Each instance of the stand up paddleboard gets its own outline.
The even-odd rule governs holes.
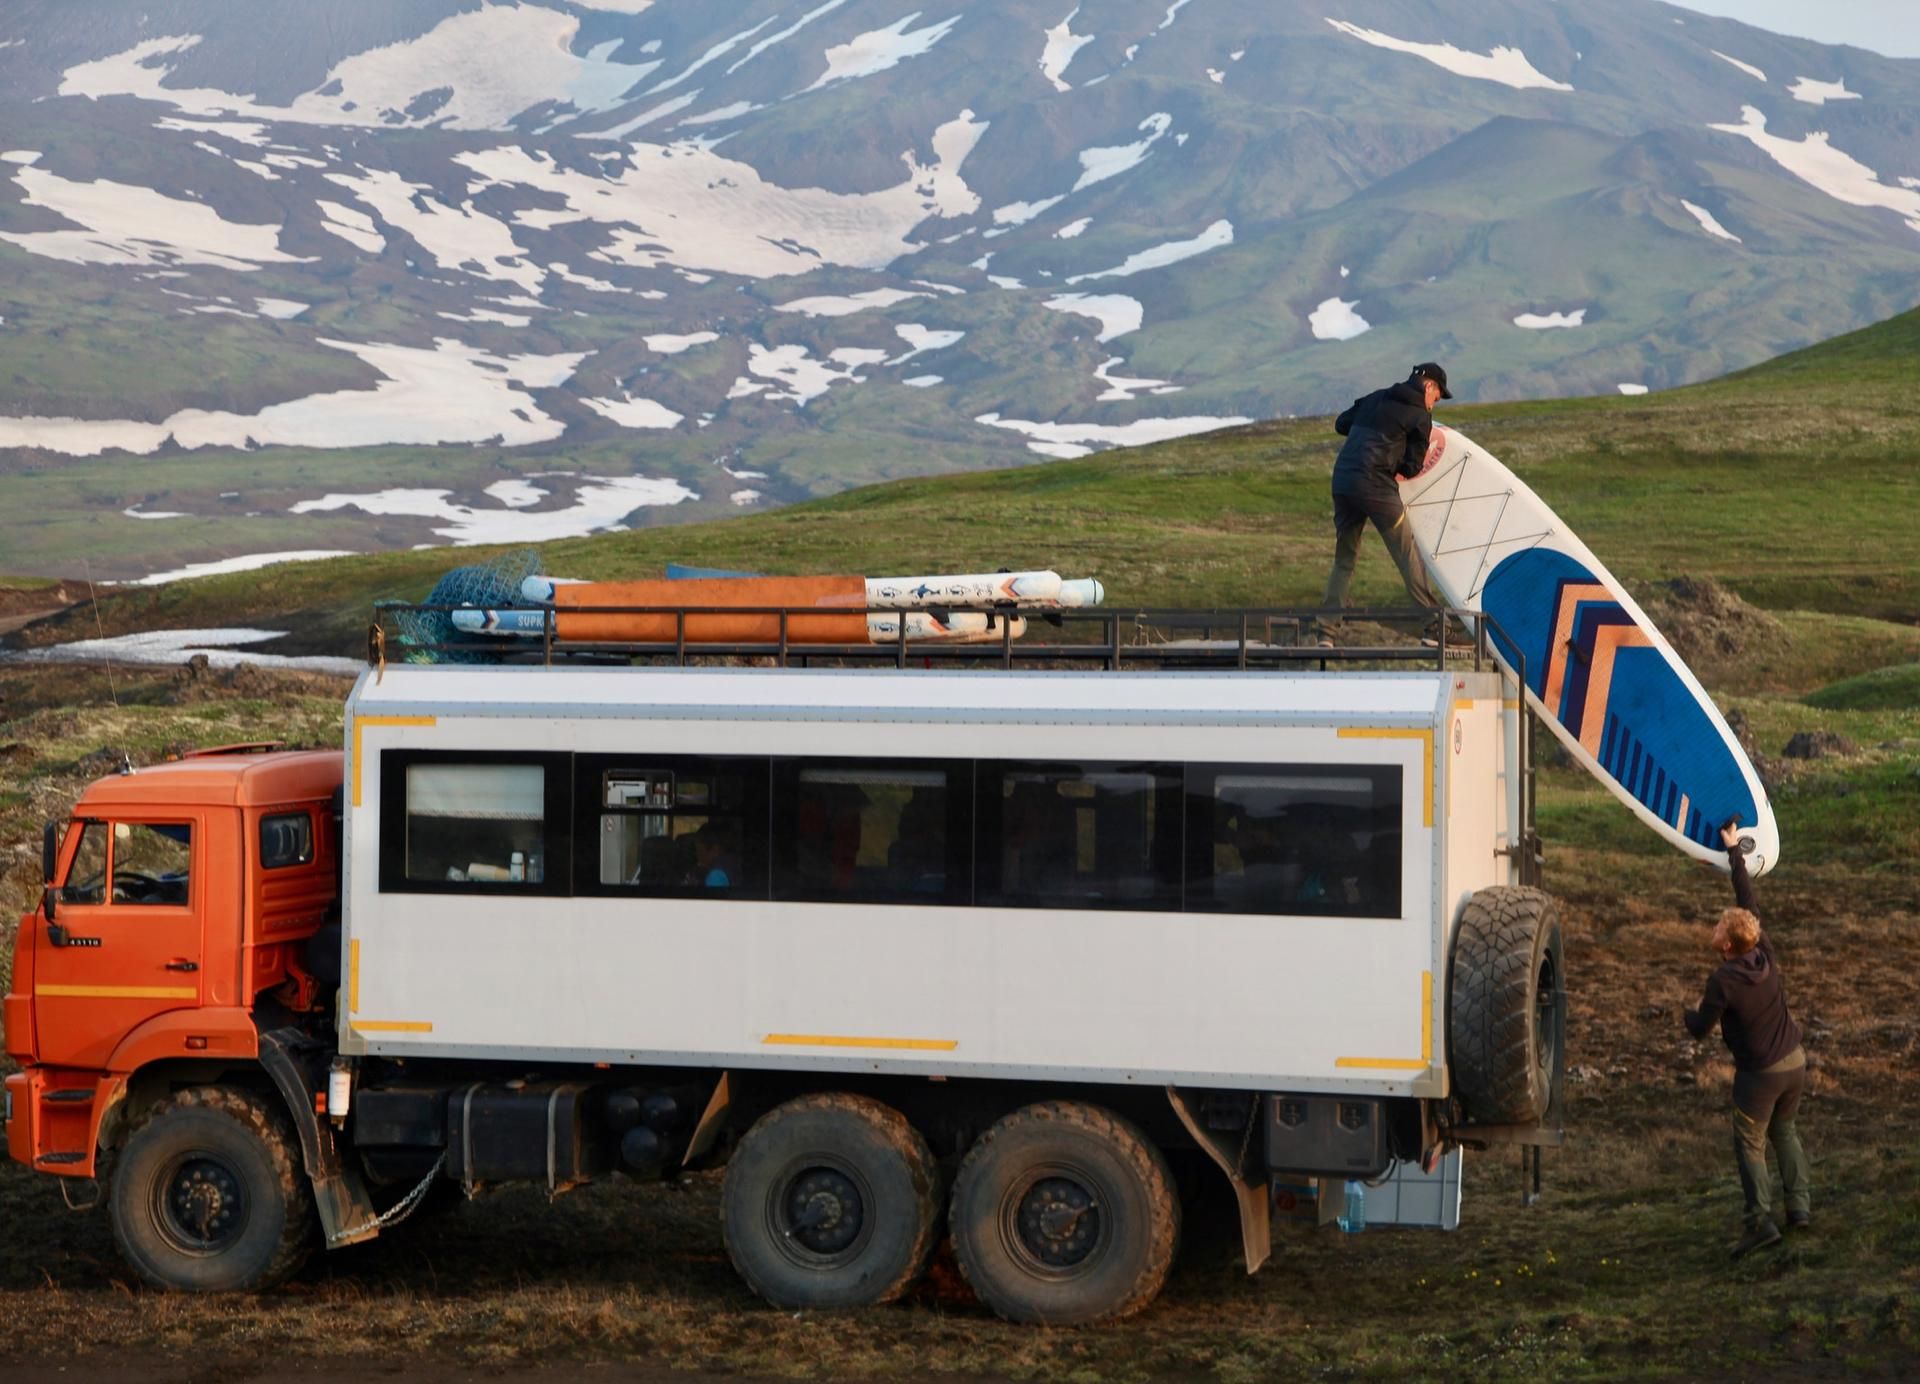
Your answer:
[[[1572,755],[1655,831],[1694,858],[1727,869],[1719,828],[1730,819],[1738,819],[1751,873],[1763,874],[1778,860],[1778,825],[1755,770],[1714,703],[1633,599],[1547,505],[1502,463],[1455,430],[1435,425],[1424,467],[1400,491],[1434,587],[1453,606],[1484,611],[1494,620],[1493,647],[1512,671],[1524,667],[1527,700]]]

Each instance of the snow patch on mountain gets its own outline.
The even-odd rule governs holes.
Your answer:
[[[1055,238],[1064,239],[1071,239],[1079,236],[1087,229],[1091,222],[1092,217],[1081,217],[1059,228],[1054,234]]]
[[[651,399],[634,397],[623,392],[620,399],[589,397],[581,400],[589,409],[623,427],[645,429],[672,429],[685,419],[683,415]]]
[[[1848,205],[1886,208],[1904,217],[1908,226],[1920,233],[1920,190],[1884,185],[1875,171],[1830,144],[1827,132],[1815,131],[1796,141],[1766,133],[1766,116],[1754,106],[1743,106],[1740,124],[1711,124],[1708,128],[1749,139],[1779,165],[1817,189]]]
[[[910,151],[902,155],[907,177],[896,185],[869,193],[839,193],[817,188],[785,188],[766,180],[747,163],[729,159],[697,141],[629,146],[625,167],[601,177],[562,167],[551,157],[513,145],[458,154],[454,161],[494,181],[554,194],[566,203],[560,209],[519,212],[515,220],[544,229],[574,222],[595,222],[614,227],[611,240],[593,255],[602,261],[642,268],[670,266],[760,278],[809,272],[826,264],[875,269],[924,247],[907,237],[926,218],[962,216],[979,209],[979,197],[968,188],[960,167],[988,126],[966,111],[935,129],[931,140],[935,161],[922,167]]]
[[[710,331],[700,331],[686,334],[658,333],[644,336],[643,340],[648,349],[660,354],[670,355],[683,353],[695,347],[719,340],[718,333]]]
[[[485,487],[483,493],[510,508],[524,508],[534,506],[551,491],[521,478],[510,478],[492,483]]]
[[[1529,312],[1516,315],[1512,320],[1515,325],[1525,329],[1540,330],[1578,327],[1584,325],[1584,318],[1588,309],[1583,307],[1569,312],[1557,311],[1545,314],[1538,314]]]
[[[765,51],[791,37],[816,19],[839,8],[847,0],[825,0],[825,2],[806,12],[791,25],[768,36],[751,46],[745,55],[725,69],[725,75],[731,75]]]
[[[1817,106],[1823,105],[1829,101],[1856,100],[1862,99],[1861,94],[1846,89],[1844,78],[1837,81],[1827,82],[1799,75],[1795,82],[1788,87],[1789,93],[1795,100]]]
[[[1044,44],[1039,67],[1044,78],[1049,81],[1057,92],[1071,91],[1071,85],[1062,79],[1062,75],[1079,50],[1094,39],[1094,34],[1074,35],[1069,27],[1080,11],[1080,6],[1075,6],[1059,24],[1044,31]]]
[[[928,388],[943,382],[943,376],[928,374],[903,379],[902,383],[907,386],[917,388]]]
[[[696,60],[677,74],[649,88],[645,95],[652,95],[672,89],[704,67],[724,56],[744,41],[751,38],[778,16],[769,16],[751,28],[738,32],[711,46]]]
[[[1163,19],[1157,27],[1156,32],[1163,31],[1172,26],[1179,11],[1192,1],[1190,0],[1174,0],[1166,11]]]
[[[837,82],[869,76],[892,68],[907,59],[925,54],[952,30],[962,16],[956,15],[917,30],[909,28],[922,12],[914,11],[887,27],[862,33],[845,44],[833,46],[824,51],[828,69],[804,91],[810,92]]]
[[[621,139],[630,133],[689,107],[697,101],[702,91],[697,88],[678,96],[667,99],[615,125],[602,130],[581,133],[581,137],[591,139]]]
[[[583,476],[577,479],[573,503],[565,509],[533,510],[511,505],[485,509],[455,503],[446,489],[398,488],[367,494],[335,493],[292,505],[293,514],[322,513],[351,508],[373,516],[416,517],[448,521],[431,531],[458,546],[495,543],[537,543],[580,536],[614,526],[642,507],[677,504],[700,496],[677,480],[664,478]]]
[[[1682,198],[1681,205],[1708,234],[1736,243],[1743,243],[1740,237],[1727,230],[1710,211]]]
[[[1090,148],[1080,152],[1078,156],[1082,172],[1070,191],[1075,192],[1124,173],[1137,166],[1146,159],[1153,144],[1169,132],[1173,118],[1166,112],[1156,112],[1143,119],[1136,128],[1148,132],[1144,139],[1125,145]]]
[[[1098,295],[1083,293],[1065,293],[1045,300],[1042,306],[1051,310],[1072,313],[1092,318],[1101,324],[1095,341],[1104,343],[1140,328],[1144,319],[1144,309],[1139,300],[1123,295]]]
[[[537,292],[547,273],[543,267],[527,258],[529,251],[514,240],[512,229],[506,223],[476,209],[471,199],[456,209],[434,199],[427,185],[412,183],[390,170],[371,170],[362,176],[328,172],[325,179],[353,192],[360,202],[373,209],[388,225],[409,235],[441,268],[455,270],[488,280],[515,283],[530,292]]]
[[[1371,325],[1355,311],[1359,300],[1344,301],[1336,296],[1322,301],[1308,314],[1308,323],[1313,337],[1322,340],[1349,340],[1370,330]]]
[[[1112,369],[1125,363],[1124,357],[1114,356],[1106,359],[1095,371],[1095,376],[1106,388],[1096,397],[1096,402],[1113,402],[1132,401],[1137,394],[1149,392],[1157,394],[1179,392],[1181,387],[1172,385],[1166,380],[1114,375]]]
[[[800,313],[807,316],[831,318],[852,315],[866,310],[884,308],[901,302],[930,295],[886,286],[849,295],[819,295],[806,297],[775,305],[775,311]]]
[[[134,421],[0,416],[0,447],[35,447],[75,456],[94,456],[111,449],[150,454],[170,439],[185,450],[213,446],[248,448],[271,445],[322,447],[493,442],[511,446],[549,440],[564,433],[564,424],[543,412],[526,389],[556,387],[570,378],[586,354],[496,356],[442,337],[433,348],[353,343],[319,337],[319,344],[355,355],[385,377],[373,388],[332,391],[272,405],[250,415],[192,409],[181,410],[156,425]]]
[[[975,423],[1018,432],[1030,438],[1029,449],[1043,454],[1063,457],[1084,456],[1096,446],[1120,447],[1146,444],[1248,423],[1252,419],[1237,416],[1225,417],[1201,416],[1145,418],[1122,424],[1063,423],[1004,418],[995,411],[975,416]]]
[[[163,130],[214,134],[246,145],[263,148],[273,142],[265,126],[258,123],[234,121],[202,121],[171,117],[163,117],[156,121],[154,127]]]
[[[628,66],[608,60],[613,45],[601,44],[584,57],[571,52],[581,21],[573,15],[528,4],[492,5],[449,16],[423,35],[352,55],[331,69],[325,82],[282,107],[211,88],[179,88],[165,85],[174,68],[165,61],[200,44],[200,35],[153,37],[117,54],[67,68],[58,94],[93,98],[126,95],[168,104],[189,115],[232,115],[262,120],[381,129],[432,126],[456,130],[506,130],[513,116],[544,102],[564,103],[583,113],[612,109],[626,92],[660,66],[657,61]]]
[[[793,343],[771,348],[750,342],[748,369],[751,374],[784,386],[786,392],[770,391],[765,396],[768,400],[787,399],[803,407],[811,400],[823,394],[837,381],[863,382],[865,377],[855,373],[863,366],[882,363],[888,354],[885,350],[865,348],[838,348],[830,351],[826,361],[813,357],[804,345]],[[738,379],[728,398],[747,397],[769,387]]]
[[[996,226],[1008,228],[1025,224],[1064,200],[1064,194],[1035,201],[1015,202],[995,209],[992,214]],[[989,236],[1005,233],[1002,231],[988,231]]]
[[[1623,382],[1616,385],[1620,394],[1627,396],[1636,396],[1648,393],[1648,385],[1637,383]]]
[[[1537,88],[1568,92],[1575,90],[1570,84],[1549,78],[1533,67],[1520,48],[1496,45],[1488,55],[1460,49],[1451,44],[1430,44],[1404,40],[1348,22],[1328,17],[1327,22],[1337,30],[1374,46],[1416,56],[1456,74],[1475,79],[1495,82],[1517,89]]]
[[[1720,51],[1709,49],[1712,55],[1733,66],[1762,82],[1767,82],[1767,75],[1762,69]]]
[[[922,354],[952,346],[965,337],[965,331],[956,329],[934,329],[918,323],[896,324],[896,333],[911,349],[884,362],[889,365],[901,365]]]
[[[1100,271],[1070,276],[1064,281],[1069,284],[1111,277],[1127,277],[1153,269],[1168,266],[1232,243],[1233,239],[1233,223],[1223,218],[1212,223],[1197,236],[1188,240],[1167,242],[1133,254],[1119,265]]]
[[[317,200],[315,205],[323,214],[322,229],[369,253],[377,254],[384,250],[385,238],[379,233],[372,217],[361,211],[327,200]]]
[[[197,264],[253,272],[266,264],[311,263],[309,259],[286,254],[279,249],[280,224],[233,223],[199,202],[169,197],[153,189],[99,179],[87,183],[71,180],[19,160],[13,180],[25,190],[24,205],[47,209],[85,229],[32,232],[0,232],[0,238],[31,253],[76,264],[122,265]]]

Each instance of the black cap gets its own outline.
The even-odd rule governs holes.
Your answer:
[[[1446,372],[1438,363],[1426,362],[1413,367],[1409,377],[1410,381],[1430,380],[1440,387],[1442,399],[1450,399],[1454,397],[1448,388]]]

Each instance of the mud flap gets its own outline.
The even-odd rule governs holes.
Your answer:
[[[378,1236],[377,1214],[358,1171],[342,1157],[334,1128],[323,1122],[314,1109],[314,1092],[324,1090],[329,1053],[298,1029],[284,1028],[259,1034],[259,1060],[271,1076],[298,1132],[304,1163],[328,1248],[336,1248]]]
[[[1199,1146],[1227,1177],[1234,1189],[1238,1206],[1244,1255],[1249,1276],[1254,1273],[1269,1259],[1271,1249],[1271,1227],[1268,1182],[1264,1165],[1259,1168],[1256,1182],[1240,1166],[1240,1143],[1204,1128],[1185,1096],[1173,1086],[1167,1086],[1167,1095],[1174,1112]],[[1252,1107],[1257,1114],[1263,1107],[1257,1098]]]

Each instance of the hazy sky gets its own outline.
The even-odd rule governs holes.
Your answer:
[[[1851,44],[1895,57],[1920,57],[1920,3],[1915,0],[1675,0],[1691,10],[1729,17],[1772,31],[1826,42]]]

